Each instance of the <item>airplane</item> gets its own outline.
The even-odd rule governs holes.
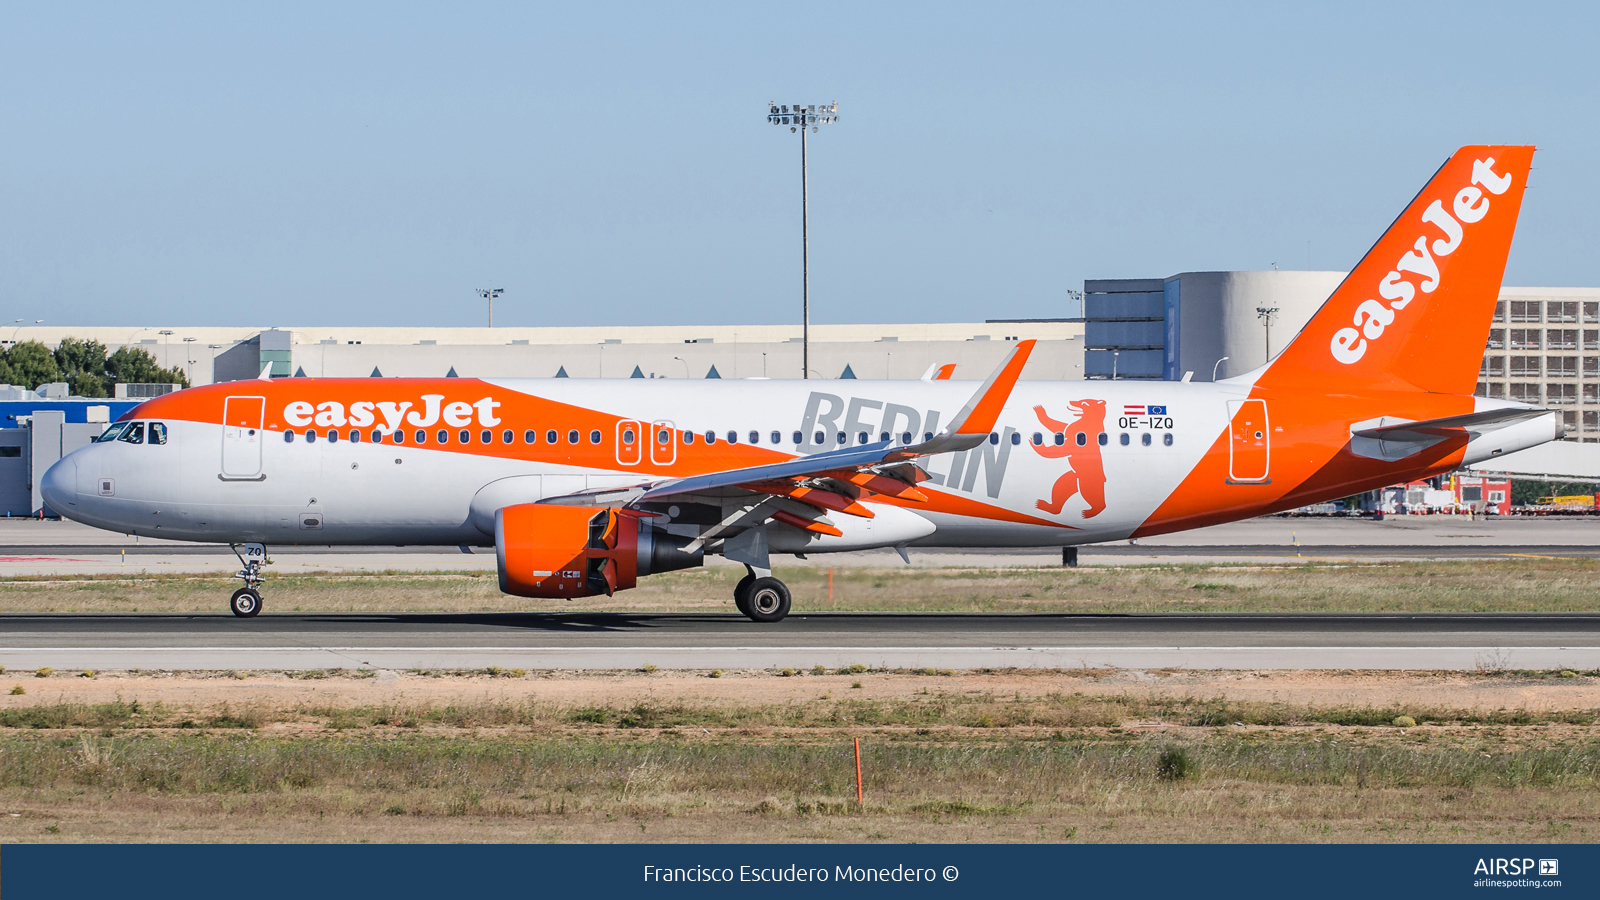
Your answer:
[[[1466,146],[1450,157],[1283,352],[1255,371],[1209,383],[1133,381],[1020,381],[1034,341],[1023,340],[982,384],[931,377],[910,381],[293,378],[246,380],[191,388],[146,401],[44,473],[40,489],[50,508],[66,518],[116,532],[231,545],[242,564],[229,608],[240,618],[258,615],[267,544],[493,546],[502,592],[527,598],[580,598],[630,589],[644,576],[701,565],[712,554],[745,566],[733,603],[751,621],[778,622],[791,611],[791,592],[772,572],[771,557],[880,548],[1073,546],[1166,533],[1268,514],[1439,474],[1559,438],[1564,428],[1555,411],[1472,395],[1534,152],[1531,146]]]

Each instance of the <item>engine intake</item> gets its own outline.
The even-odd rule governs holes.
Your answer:
[[[495,516],[495,532],[500,590],[511,595],[550,598],[571,598],[613,593],[635,587],[638,577],[702,565],[703,553],[684,549],[692,539],[668,533],[650,524],[648,515],[630,510],[533,504],[518,504],[499,509]]]

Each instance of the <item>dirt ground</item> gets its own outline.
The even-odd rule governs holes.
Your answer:
[[[860,700],[911,700],[930,692],[1043,698],[1053,694],[1219,699],[1287,704],[1292,706],[1431,707],[1473,711],[1520,710],[1541,713],[1562,710],[1600,709],[1600,678],[1518,678],[1459,672],[1425,673],[1361,671],[1025,670],[927,675],[883,672],[814,675],[804,670],[789,678],[764,670],[729,671],[713,679],[706,670],[650,672],[543,671],[517,677],[470,672],[411,673],[295,672],[105,672],[86,679],[79,673],[54,673],[48,678],[17,672],[0,673],[0,710],[50,703],[101,703],[133,700],[202,709],[225,703],[289,707],[334,704],[352,707],[400,703],[537,702],[559,705],[636,703],[642,701],[767,705],[799,702],[846,693]],[[23,687],[24,695],[5,695],[6,685]]]

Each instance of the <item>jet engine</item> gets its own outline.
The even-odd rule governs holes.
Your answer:
[[[702,565],[702,551],[683,549],[693,539],[671,534],[649,523],[650,515],[630,510],[536,504],[504,506],[495,514],[495,535],[500,589],[505,593],[524,597],[571,598],[613,593],[635,587],[638,577]]]

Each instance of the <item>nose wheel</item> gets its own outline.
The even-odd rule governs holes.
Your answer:
[[[249,618],[257,616],[262,608],[262,598],[259,587],[262,582],[261,569],[266,560],[265,546],[258,543],[244,544],[243,554],[235,545],[229,545],[241,562],[243,568],[234,577],[243,579],[245,586],[235,591],[230,600],[230,610],[236,617]]]
[[[243,587],[234,592],[230,601],[230,609],[235,616],[243,618],[255,617],[260,611],[262,603],[261,594],[253,587]]]

